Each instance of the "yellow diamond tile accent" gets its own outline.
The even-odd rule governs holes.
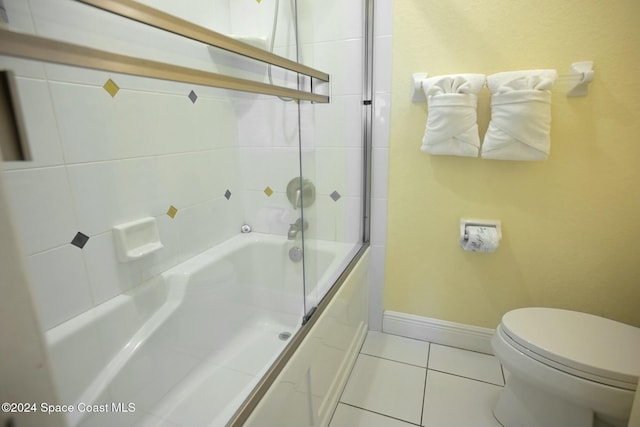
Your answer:
[[[268,186],[264,189],[264,193],[269,197],[273,194],[273,190]]]
[[[262,0],[255,0],[258,2],[256,3],[261,3]]]
[[[115,96],[119,90],[119,88],[115,82],[114,83],[111,79],[107,79],[109,80],[104,84],[103,88],[113,97],[115,97]]]
[[[171,205],[168,210],[167,213],[168,216],[172,218],[176,218],[175,217],[178,211],[179,210],[172,205]]]

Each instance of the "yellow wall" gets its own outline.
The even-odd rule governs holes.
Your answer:
[[[393,66],[387,259],[384,309],[486,327],[495,327],[505,311],[522,306],[550,306],[584,311],[640,326],[640,2],[636,0],[538,0],[534,2],[504,0],[394,0]],[[561,75],[568,71],[572,62],[594,60],[595,78],[585,98],[566,98],[567,82],[558,81],[552,97],[551,156],[546,162],[495,161],[461,157],[431,156],[420,151],[427,111],[426,103],[411,103],[411,73],[426,72],[432,75],[468,72],[487,73],[536,68],[556,68]],[[460,217],[502,219],[504,239],[496,254],[466,253],[458,245]],[[485,88],[479,100],[479,125],[482,138],[490,119],[489,95]]]

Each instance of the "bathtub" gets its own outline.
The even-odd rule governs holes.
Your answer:
[[[325,294],[356,250],[352,244],[322,241],[308,242],[304,270],[308,285],[306,300],[302,292],[303,264],[289,260],[288,252],[296,244],[280,236],[252,233],[236,236],[176,266],[156,277],[50,330],[46,334],[52,368],[62,404],[73,405],[74,411],[65,413],[69,426],[110,426],[157,425],[167,420],[170,426],[223,426],[287,344],[286,334],[296,334],[303,317],[303,300],[311,307]]]

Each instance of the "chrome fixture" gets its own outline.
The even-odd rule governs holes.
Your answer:
[[[286,191],[287,197],[294,209],[301,208],[305,208],[310,206],[315,202],[316,192],[314,184],[309,180],[305,178],[295,177],[288,183]]]
[[[302,261],[303,257],[303,250],[299,247],[295,246],[290,249],[288,253],[290,260],[295,263]]]
[[[298,218],[295,223],[291,224],[290,225],[288,232],[288,240],[295,240],[295,239],[297,235],[301,230],[305,230],[308,229],[309,225],[307,221],[303,221],[303,219],[302,218]]]
[[[247,224],[243,224],[241,227],[241,233],[250,233],[252,230],[251,226]]]

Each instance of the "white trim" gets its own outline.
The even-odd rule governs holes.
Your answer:
[[[383,332],[421,340],[489,354],[493,354],[490,342],[495,330],[481,327],[452,322],[409,314],[385,310],[383,317]]]

